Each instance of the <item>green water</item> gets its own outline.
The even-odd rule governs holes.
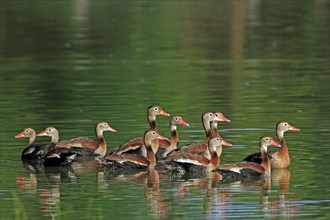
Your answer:
[[[48,1],[7,1],[1,1],[1,49],[0,206],[0,219],[241,219],[251,218],[304,219],[328,219],[330,198],[329,97],[329,1],[322,0],[308,1],[239,1],[92,1],[88,0]],[[223,149],[221,163],[235,162],[258,150],[258,139],[264,135],[275,136],[275,126],[278,121],[287,120],[302,131],[287,132],[285,137],[289,148],[292,162],[289,170],[273,172],[271,184],[266,184],[261,181],[225,183],[214,178],[198,177],[174,178],[163,173],[116,174],[108,170],[99,170],[95,161],[76,163],[69,169],[48,170],[23,164],[19,157],[28,140],[13,138],[26,127],[33,127],[39,132],[49,125],[59,129],[61,140],[82,136],[94,137],[94,125],[100,121],[107,121],[118,133],[105,133],[109,151],[132,137],[142,136],[147,127],[146,115],[147,106],[159,104],[172,115],[181,115],[191,127],[179,127],[180,146],[202,140],[205,136],[201,123],[201,113],[208,111],[220,111],[230,119],[231,123],[220,123],[220,134],[235,146]],[[160,117],[157,122],[160,133],[169,137],[168,118]],[[49,138],[40,137],[37,142],[47,143]]]

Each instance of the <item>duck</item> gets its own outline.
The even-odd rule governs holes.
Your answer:
[[[72,161],[73,162],[77,155],[76,153],[72,152],[70,148],[62,147],[57,147],[56,144],[58,143],[59,137],[59,133],[57,129],[53,127],[47,127],[46,129],[36,135],[39,136],[46,136],[51,137],[51,142],[48,146],[45,152],[45,154],[43,162],[44,166],[66,166],[71,165]]]
[[[278,122],[276,125],[276,134],[279,142],[281,146],[280,150],[276,152],[277,151],[270,151],[268,152],[268,156],[270,159],[271,167],[274,168],[288,168],[290,165],[290,158],[289,154],[288,147],[284,139],[284,133],[287,131],[300,131],[300,129],[296,127],[295,127],[288,122],[286,121],[282,121],[284,122]],[[260,164],[262,160],[261,157],[261,153],[259,152],[260,153],[255,153],[250,155],[243,159],[243,161],[255,162],[256,163]]]
[[[63,147],[68,148],[75,147],[71,149],[76,151],[75,152],[79,155],[96,156],[105,156],[105,155],[107,151],[107,145],[104,137],[103,134],[104,131],[117,132],[117,130],[113,128],[106,122],[99,122],[96,126],[95,130],[97,139],[93,140],[87,137],[79,137],[68,140],[61,141],[56,144],[59,147]]]
[[[159,134],[157,131],[153,130],[147,130],[144,135],[144,145],[146,148],[147,152],[147,156],[145,157],[141,155],[137,154],[120,154],[122,155],[111,154],[99,160],[101,165],[102,164],[106,166],[117,169],[117,168],[122,169],[145,169],[146,167],[150,170],[154,168],[156,164],[156,157],[155,155],[157,151],[159,146],[158,140],[168,140],[167,138]]]
[[[260,138],[259,143],[259,149],[262,156],[262,160],[261,164],[246,161],[228,164],[220,165],[215,171],[219,173],[226,179],[240,179],[244,178],[251,177],[270,176],[271,172],[271,167],[269,159],[267,152],[268,146],[280,147],[281,145],[276,142],[275,142],[273,138],[269,136],[264,136]]]
[[[147,152],[145,147],[144,146],[144,141],[143,137],[138,137],[130,140],[126,142],[120,146],[109,153],[109,155],[111,154],[120,155],[124,153],[129,153],[127,152],[140,154],[144,157],[148,156],[147,155]],[[154,106],[149,106],[148,109],[147,116],[150,127],[150,130],[158,131],[156,124],[156,117],[159,116],[170,116],[170,114],[165,111],[161,106],[156,105]]]
[[[203,154],[207,159],[211,159],[211,155],[209,151],[208,150],[208,142],[213,136],[212,130],[209,123],[219,121],[229,122],[231,121],[222,114],[216,114],[213,112],[207,112],[202,115],[202,121],[204,128],[206,136],[206,140],[203,142],[194,143],[189,145],[184,146],[180,149],[176,151],[173,151],[167,155],[171,156],[175,154],[187,154],[185,153],[194,154]]]
[[[221,137],[218,131],[218,122],[220,122],[215,120],[210,122],[210,126],[212,131],[212,136],[215,137]],[[216,117],[218,117],[222,118],[224,122],[230,122],[230,120],[224,116],[221,112],[214,112],[214,115],[215,113]],[[221,155],[222,151],[222,147],[217,148],[218,152],[217,151],[218,155]]]
[[[164,165],[165,169],[170,170],[174,173],[181,175],[188,173],[194,173],[192,172],[199,173],[209,173],[217,168],[220,164],[220,156],[217,148],[224,146],[232,146],[232,144],[226,141],[220,137],[214,137],[209,140],[208,145],[208,149],[210,152],[211,157],[210,159],[200,154],[189,153],[181,154],[176,154],[169,158],[164,161],[160,161],[160,164]]]
[[[158,161],[159,160],[160,160],[166,157],[167,157],[168,153],[169,153],[173,150],[177,149],[177,146],[179,141],[179,137],[177,129],[177,125],[188,126],[190,125],[180,116],[172,116],[170,120],[170,130],[171,136],[170,141],[168,140],[159,140],[159,148],[156,155]]]
[[[31,128],[25,128],[22,132],[16,135],[15,138],[21,138],[25,137],[29,138],[29,142],[28,144],[22,152],[21,154],[21,158],[22,160],[26,160],[43,159],[45,154],[45,146],[48,146],[45,144],[35,144],[35,142],[37,135],[35,129]]]

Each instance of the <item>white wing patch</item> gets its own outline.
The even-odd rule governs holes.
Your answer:
[[[140,165],[144,166],[147,165],[136,160],[127,160],[127,161]]]
[[[229,170],[237,173],[241,173],[241,168],[230,168]]]
[[[195,160],[180,158],[174,160],[177,162],[186,163],[191,163],[192,164],[205,166],[205,165]]]

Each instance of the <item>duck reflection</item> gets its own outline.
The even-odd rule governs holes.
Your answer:
[[[180,178],[172,179],[170,180],[174,183],[172,187],[177,189],[175,196],[178,196],[178,200],[180,203],[180,205],[185,205],[190,201],[189,197],[191,196],[191,190],[197,190],[201,191],[201,195],[205,193],[204,202],[204,212],[207,214],[212,214],[212,217],[214,217],[214,213],[221,213],[221,211],[214,211],[220,209],[222,209],[226,206],[223,206],[223,201],[227,201],[231,194],[226,192],[221,192],[218,186],[222,182],[222,177],[220,173],[212,172],[201,178],[197,178],[193,175],[191,176],[187,176],[186,175],[184,179]]]
[[[89,173],[94,172],[98,170],[100,166],[97,160],[95,160],[95,157],[83,156],[81,156],[76,159],[74,163],[71,164],[71,166],[77,176],[81,176]]]
[[[158,171],[154,169],[152,169],[147,173],[146,184],[145,183],[146,202],[148,207],[149,213],[152,219],[165,219],[168,217],[169,213],[168,205],[167,205],[165,197],[159,186],[160,180]]]
[[[16,182],[18,185],[18,191],[27,193],[36,194],[37,192],[37,183],[38,175],[43,175],[44,173],[43,164],[36,160],[22,160],[23,167],[29,172],[29,176],[27,177],[21,176],[17,176],[16,178]]]
[[[262,203],[265,217],[276,216],[280,216],[284,218],[293,218],[297,217],[296,212],[297,214],[297,205],[295,204],[295,200],[290,199],[288,200],[286,199],[286,195],[289,194],[290,178],[290,173],[289,169],[272,169],[272,175],[271,180],[269,179],[263,186],[261,196],[262,194]],[[275,201],[269,201],[270,189],[272,184],[272,188],[279,188],[278,193],[275,198]]]
[[[274,186],[279,188],[278,195],[278,199],[277,201],[272,203],[272,207],[275,207],[278,211],[281,216],[285,216],[289,218],[292,217],[297,217],[297,205],[294,199],[286,199],[286,195],[289,195],[290,181],[291,174],[289,169],[274,169],[272,172],[272,183]]]
[[[107,178],[109,182],[114,183],[118,183],[118,182],[122,183],[139,184],[145,184],[145,180],[147,172],[148,171],[142,171],[137,169],[129,170],[120,170],[104,167],[104,171],[106,174],[106,178]]]
[[[290,170],[286,168],[282,169],[273,169],[272,172],[272,184],[275,186],[279,186],[279,193],[282,194],[288,194],[289,192],[290,181],[291,173],[290,175]]]
[[[107,179],[106,181],[106,177],[104,173],[104,167],[100,166],[98,166],[97,171],[97,184],[98,192],[106,193],[108,189],[109,185]]]
[[[236,198],[237,196],[237,192],[244,191],[253,191],[257,190],[265,184],[265,181],[262,179],[251,179],[247,180],[235,181],[230,182],[218,181],[212,186],[208,189],[204,201],[204,210],[207,215],[211,218],[222,219],[232,216],[232,213],[236,211],[237,209],[235,204],[237,203]]]
[[[25,169],[31,174],[44,174],[44,167],[42,161],[38,160],[22,160],[22,164]]]
[[[40,201],[41,207],[41,211],[43,214],[43,216],[49,217],[49,216],[53,219],[55,219],[58,215],[60,212],[60,196],[61,198],[60,189],[60,184],[58,183],[51,185],[50,189],[40,189],[39,192]]]
[[[42,162],[38,161],[28,160],[30,161],[22,161],[24,167],[29,173],[29,177],[23,177],[19,176],[15,178],[18,185],[18,192],[29,193],[34,194],[38,198],[40,205],[40,209],[44,216],[54,219],[58,216],[61,211],[60,209],[61,187],[62,184],[71,183],[77,183],[78,178],[79,176],[89,174],[87,173],[98,171],[99,167],[98,162],[92,159],[88,159],[84,158],[86,159],[78,162],[74,162],[71,166],[55,167],[47,167],[43,166]],[[103,173],[103,169],[102,172],[97,172],[98,175],[97,178],[100,188],[104,187],[104,176],[99,174]],[[43,187],[45,177],[48,184],[47,188]],[[38,185],[38,181],[42,182]]]
[[[129,170],[131,171],[125,170],[119,170],[121,171],[110,169],[104,168],[104,171],[107,175],[108,183],[113,184],[123,183],[128,184],[139,185],[143,185],[145,189],[145,194],[147,209],[152,220],[153,219],[165,219],[169,216],[169,211],[164,194],[160,188],[159,183],[160,185],[160,176],[157,170],[151,168],[149,171]]]
[[[72,167],[70,166],[65,166],[61,167],[45,167],[45,176],[47,177],[48,183],[50,183],[52,185],[56,185],[62,183],[73,183],[77,182],[77,177]]]
[[[64,167],[44,167],[44,170],[47,181],[50,185],[49,189],[45,188],[39,189],[39,194],[41,207],[41,211],[45,217],[51,217],[51,219],[56,219],[61,212],[60,206],[61,192],[60,188],[62,183],[77,183],[77,177],[74,170],[71,166],[66,166]]]
[[[290,171],[287,169],[276,169],[272,170],[272,175],[266,178],[248,179],[232,182],[226,182],[219,173],[213,172],[203,177],[197,178],[192,174],[192,176],[185,176],[185,179],[171,176],[166,173],[152,169],[149,171],[128,171],[109,170],[99,165],[97,161],[93,160],[88,160],[83,162],[75,163],[67,167],[45,167],[41,164],[23,161],[23,166],[28,170],[29,175],[25,177],[17,177],[18,189],[21,192],[35,194],[40,203],[40,209],[45,216],[54,218],[59,217],[60,212],[61,188],[64,183],[77,183],[79,176],[89,173],[95,172],[97,179],[97,188],[99,192],[106,192],[103,194],[109,194],[111,183],[118,184],[132,184],[140,187],[144,187],[146,205],[151,219],[165,219],[170,217],[171,204],[167,203],[165,195],[174,192],[172,198],[181,205],[188,206],[191,201],[192,191],[199,191],[198,194],[204,195],[203,200],[203,209],[207,218],[223,219],[232,215],[237,209],[237,201],[241,201],[239,195],[244,193],[255,192],[260,193],[260,204],[262,205],[263,217],[267,218],[282,217],[291,218],[296,217],[297,204],[295,204],[295,200],[286,198],[290,190]],[[171,185],[170,188],[175,189],[170,191],[163,191],[160,187],[160,183],[165,181]],[[49,186],[46,188],[38,185],[38,180],[45,177]],[[45,183],[44,179],[41,184]]]
[[[204,199],[204,213],[208,215],[212,215],[212,217],[216,217],[218,219],[223,219],[226,215],[226,205],[231,203],[231,201],[232,193],[226,190],[222,190],[219,186],[222,180],[222,178],[221,174],[215,172],[208,176],[207,181],[206,189],[207,189]]]
[[[205,190],[204,203],[204,212],[209,218],[222,219],[231,216],[232,214],[237,208],[235,204],[238,192],[243,192],[260,191],[261,201],[264,217],[269,218],[280,216],[286,216],[287,218],[296,217],[293,210],[293,206],[284,197],[289,193],[290,177],[290,171],[286,169],[283,169],[272,172],[272,175],[264,178],[248,179],[243,179],[239,181],[231,182],[222,181],[222,176],[217,173],[213,173],[204,178],[186,179],[178,179],[173,187],[178,189],[178,199],[182,205],[190,201],[191,190]],[[279,187],[279,194],[275,196],[273,193],[275,187]]]

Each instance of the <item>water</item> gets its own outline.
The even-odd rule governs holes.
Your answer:
[[[194,1],[151,2],[143,1],[83,1],[3,1],[1,9],[1,128],[0,189],[1,219],[104,219],[108,218],[125,219],[129,217],[133,219],[205,219],[272,218],[329,219],[329,155],[329,1],[289,1],[283,4],[273,1],[208,1],[201,3]],[[201,140],[205,137],[200,121],[201,113],[208,111],[222,111],[232,122],[219,124],[221,134],[234,147],[224,148],[221,158],[222,163],[237,162],[247,155],[256,152],[259,138],[264,135],[275,135],[275,126],[278,121],[287,120],[302,131],[286,133],[286,139],[290,152],[292,164],[290,170],[274,171],[271,181],[251,181],[228,183],[220,181],[217,176],[209,177],[189,176],[185,178],[174,178],[163,173],[126,173],[122,175],[106,170],[99,170],[95,161],[74,164],[70,169],[45,170],[41,167],[33,167],[20,161],[20,154],[28,140],[13,138],[26,127],[34,127],[38,132],[48,126],[59,128],[61,140],[82,136],[94,137],[94,125],[100,121],[106,121],[119,132],[105,134],[109,151],[130,138],[142,135],[148,127],[146,120],[146,108],[154,104],[159,104],[172,115],[180,115],[192,126],[179,128],[180,146]],[[160,133],[169,137],[168,118],[160,117],[157,122]],[[50,139],[42,137],[37,140],[46,144]]]

